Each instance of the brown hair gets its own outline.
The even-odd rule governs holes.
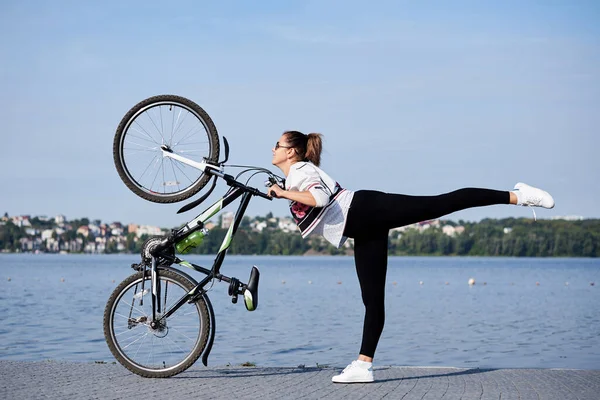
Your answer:
[[[314,165],[319,166],[320,164],[322,148],[322,134],[316,133],[310,133],[306,135],[298,131],[286,131],[284,134],[288,143],[296,152],[300,160],[312,162]]]

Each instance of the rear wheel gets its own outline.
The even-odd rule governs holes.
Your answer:
[[[196,162],[208,161],[217,164],[219,155],[219,139],[215,125],[207,113],[197,104],[183,97],[171,95],[162,95],[146,99],[134,106],[124,117],[117,128],[113,145],[113,152],[115,165],[121,178],[129,189],[142,198],[156,203],[169,203],[181,201],[194,195],[206,185],[210,177],[202,171],[182,162],[169,157],[163,157],[163,149]]]
[[[129,370],[143,377],[161,378],[175,375],[186,370],[200,357],[206,345],[210,329],[207,305],[202,298],[192,304],[186,303],[167,319],[152,328],[152,300],[150,271],[146,271],[146,276],[142,277],[142,272],[135,273],[124,280],[114,291],[109,299],[104,312],[104,335],[109,348],[119,363]],[[190,280],[175,272],[167,270],[160,270],[157,291],[160,297],[162,314],[196,286]],[[144,290],[142,290],[142,280],[144,280]]]

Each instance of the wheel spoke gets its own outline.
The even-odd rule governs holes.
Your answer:
[[[147,188],[151,191],[153,191],[153,188],[157,178],[159,174],[162,169],[162,167],[164,159],[162,158],[161,157],[160,162],[161,166],[160,167],[157,171],[153,180],[149,188]]]
[[[181,154],[194,153],[201,152],[204,150],[179,150],[179,153]]]
[[[202,131],[206,132],[204,125],[198,121],[189,128],[186,133],[182,135],[182,139],[178,140],[173,146],[177,146],[187,138],[197,133],[198,132]],[[199,124],[200,128],[198,130],[198,126]]]
[[[201,129],[200,129],[196,131],[191,131],[185,136],[177,142],[176,143],[175,145],[181,145],[186,144],[185,141],[189,139],[195,135],[195,134],[200,132],[204,130],[203,128],[205,127],[201,126]],[[194,128],[193,128],[191,129],[196,129]]]
[[[142,130],[140,131],[136,129],[132,126],[129,129],[136,131],[147,136],[147,137],[151,139],[149,140],[160,146],[160,143],[156,142],[154,139],[144,128],[137,120],[135,120],[135,124]]]
[[[158,106],[158,108],[160,117],[161,127],[161,132],[164,131],[164,127],[162,115],[162,105]]]
[[[138,154],[142,154],[150,152],[154,153],[158,150],[155,148],[138,149],[132,148],[124,147],[124,151],[126,151],[128,157]]]
[[[171,135],[169,144],[170,146],[172,142],[178,131],[183,125],[185,121],[185,120],[190,113],[186,109],[186,114],[184,115],[182,119],[176,126],[174,130]],[[181,110],[178,117],[178,119],[181,114]]]
[[[144,130],[138,122],[135,123],[144,131],[141,131],[132,126],[131,128],[130,126],[130,130],[138,133],[142,135],[142,136],[137,136],[132,133],[128,135],[129,138],[129,136],[143,140],[153,143],[160,147],[160,143],[157,143],[155,139]],[[149,138],[142,137],[146,136]]]
[[[144,343],[146,336],[147,338],[148,333],[146,331],[146,334],[141,337],[141,341],[135,352],[134,357],[134,358],[138,356],[137,355],[142,347],[142,346]]]
[[[180,335],[187,339],[191,342],[193,342],[196,340],[191,338],[182,332],[177,329],[178,328],[171,327],[170,329],[174,330],[180,334],[178,335]]]
[[[124,145],[127,144],[133,144],[142,147],[146,147],[154,150],[158,150],[159,146],[148,147],[148,145],[146,144],[140,144],[132,141],[131,138],[136,139],[152,143],[153,145],[157,143],[153,140],[149,140],[143,137],[131,134],[127,141]]]
[[[162,140],[162,143],[160,144],[164,144],[165,142],[163,132],[159,129],[157,125],[154,121],[151,114],[148,111],[147,115],[150,120],[154,126]]]
[[[115,332],[115,336],[120,336],[126,333],[130,333],[131,335],[133,328],[129,329],[130,328],[127,328],[122,331],[118,333]],[[135,335],[137,335],[138,334],[134,332]],[[131,337],[135,336],[134,335],[129,336]]]
[[[186,353],[187,351],[182,348],[179,344],[175,342],[168,336],[164,338],[166,339],[171,343],[180,349],[180,351]]]
[[[178,190],[180,190],[180,182],[177,176],[177,174],[174,167],[174,163],[173,163],[172,159],[169,159],[172,171],[175,179],[175,183],[177,184]]]
[[[147,358],[146,365],[153,365],[153,363],[150,363],[151,357],[153,354],[153,352],[151,351],[149,353],[148,351],[148,356]],[[155,337],[153,336],[151,337],[151,341],[150,350],[152,350],[154,347],[154,341]]]
[[[175,320],[176,318],[180,318],[186,316],[196,314],[196,312],[195,308],[188,312],[181,311],[179,311],[173,314],[169,317],[169,320]]]
[[[175,160],[170,159],[172,163],[172,165],[177,167],[177,168],[188,180],[188,181],[192,182],[195,181],[188,177],[187,174],[183,170],[180,165],[182,164],[179,162],[173,161]]]
[[[147,314],[143,311],[144,310],[137,308],[139,307],[134,306],[130,303],[126,301],[123,301],[124,304],[129,307],[138,312],[144,316]],[[126,319],[128,319],[128,317],[124,315],[118,314],[120,313],[114,313],[117,315]]]
[[[143,340],[148,334],[148,332],[146,332],[143,334],[137,339],[123,347],[125,349],[134,344],[140,340]],[[139,352],[139,347],[138,350]],[[137,355],[137,352],[136,353]]]
[[[184,144],[186,145],[199,144],[206,143],[208,142],[204,142],[202,141],[200,142],[189,142]]]
[[[155,155],[150,162],[143,172],[141,176],[137,179],[141,180],[144,176],[146,173],[150,168],[156,159],[158,157]]]

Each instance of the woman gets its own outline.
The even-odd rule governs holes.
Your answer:
[[[340,383],[373,382],[372,363],[376,347],[384,326],[384,293],[387,265],[388,233],[390,229],[440,217],[467,208],[500,204],[509,204],[550,208],[554,208],[554,199],[546,192],[519,182],[512,191],[500,191],[487,189],[467,188],[436,196],[411,196],[364,190],[354,192],[341,188],[339,184],[319,168],[322,146],[321,135],[313,133],[306,135],[296,131],[286,131],[273,148],[273,164],[282,170],[286,178],[285,190],[274,184],[269,191],[272,197],[288,199],[292,215],[304,237],[310,234],[319,234],[337,247],[341,247],[347,238],[354,238],[354,251],[355,263],[365,309],[362,343],[358,358],[345,368],[342,373],[333,377],[332,382]]]

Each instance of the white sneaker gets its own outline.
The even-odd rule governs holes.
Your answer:
[[[520,182],[515,185],[513,193],[515,193],[518,200],[517,205],[533,207],[541,207],[549,209],[553,208],[555,204],[553,197],[547,192],[537,188],[528,185]],[[536,215],[534,210],[532,209],[534,216],[534,220],[537,220]]]
[[[541,207],[549,209],[553,208],[555,204],[553,197],[547,192],[537,188],[528,185],[520,182],[515,185],[514,189],[516,194],[518,198],[518,205],[527,206],[534,206]]]
[[[337,383],[369,383],[374,381],[372,363],[365,363],[355,360],[343,370],[341,374],[332,377],[332,382]]]

